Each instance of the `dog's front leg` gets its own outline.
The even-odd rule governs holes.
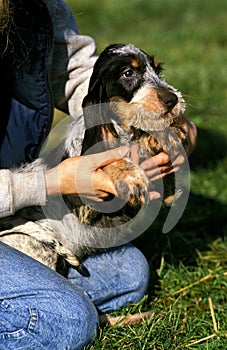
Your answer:
[[[132,206],[137,207],[146,204],[148,201],[148,193],[149,181],[143,170],[137,165],[132,162],[128,157],[124,159],[119,161],[105,166],[103,170],[109,174],[113,181],[118,194],[119,198],[123,200]]]

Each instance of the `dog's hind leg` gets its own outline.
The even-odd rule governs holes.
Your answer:
[[[35,222],[29,221],[24,224],[20,225],[8,230],[0,231],[0,240],[5,236],[16,234],[26,235],[42,243],[42,245],[54,251],[57,255],[61,257],[69,263],[69,265],[76,269],[80,273],[84,276],[89,276],[89,273],[85,266],[83,265],[72,251],[65,247],[63,245],[59,240],[50,235],[50,231],[44,228]],[[45,264],[45,260],[43,263]]]

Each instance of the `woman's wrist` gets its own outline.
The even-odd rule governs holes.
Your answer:
[[[55,195],[60,194],[60,191],[58,177],[58,167],[57,167],[50,169],[46,171],[44,175],[45,175],[46,189],[47,196]]]

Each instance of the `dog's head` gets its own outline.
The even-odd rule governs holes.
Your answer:
[[[95,126],[95,134],[93,129],[93,133],[92,140],[98,142],[110,133],[115,136],[116,131],[112,124],[114,120],[119,123],[123,129],[129,132],[131,127],[145,131],[150,132],[154,130],[162,130],[168,126],[184,112],[185,106],[181,93],[165,82],[161,75],[162,69],[161,64],[143,51],[130,44],[115,44],[107,47],[101,54],[96,62],[90,81],[88,93],[83,102],[86,129]],[[96,106],[96,109],[86,108],[90,106]],[[99,134],[103,135],[97,140]],[[101,109],[100,104],[103,106]]]

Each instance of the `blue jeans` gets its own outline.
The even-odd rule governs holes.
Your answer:
[[[116,248],[89,258],[84,263],[90,273],[90,277],[84,277],[74,270],[70,270],[68,280],[41,264],[0,242],[0,350],[49,350],[81,349],[93,339],[96,333],[98,318],[97,309],[101,311],[111,311],[123,306],[130,302],[137,302],[146,293],[149,277],[149,268],[146,260],[140,251],[130,244]]]

